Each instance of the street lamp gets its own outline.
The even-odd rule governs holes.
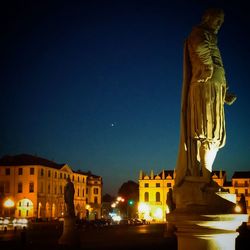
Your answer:
[[[9,212],[9,218],[10,216],[10,210],[13,206],[14,208],[14,201],[9,198],[6,200],[5,200],[4,204],[3,204],[5,208],[8,208]]]

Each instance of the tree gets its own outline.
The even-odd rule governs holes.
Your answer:
[[[115,198],[111,196],[112,195],[105,193],[107,194],[104,194],[102,198],[102,202],[112,202],[116,199]]]
[[[139,200],[139,184],[131,180],[128,181],[122,184],[118,191],[118,196],[120,196],[126,200],[124,202],[120,204],[120,209],[124,217],[128,217],[131,218],[136,217],[138,200]]]

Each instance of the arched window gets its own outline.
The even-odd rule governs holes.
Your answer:
[[[149,201],[149,194],[150,193],[146,192],[144,194],[144,201],[147,202]]]
[[[156,202],[160,202],[160,192],[156,192]]]

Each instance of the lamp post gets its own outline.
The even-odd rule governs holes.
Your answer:
[[[9,218],[10,216],[10,211],[13,206],[14,208],[14,201],[9,198],[6,200],[5,199],[4,206],[6,208],[8,208],[9,212]]]

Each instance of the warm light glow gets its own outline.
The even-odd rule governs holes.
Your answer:
[[[121,216],[117,215],[112,217],[113,221],[118,222],[121,220]]]
[[[112,203],[111,206],[113,208],[117,207],[116,206],[116,203]]]
[[[163,219],[163,212],[161,208],[157,208],[154,214],[155,218],[158,219]]]
[[[144,220],[151,221],[152,219],[152,217],[150,215],[151,208],[150,207],[148,204],[142,202],[138,204],[138,211],[141,219],[146,219]]]
[[[13,202],[10,198],[8,199],[4,202],[4,207],[9,208],[13,207],[14,205],[14,200]]]
[[[150,210],[150,209],[149,205],[148,205],[144,203],[139,203],[138,208],[139,213],[142,213],[149,214]]]
[[[118,198],[117,196],[117,201],[120,202],[118,201],[124,202],[124,198],[123,198],[119,196]]]
[[[235,211],[236,213],[240,213],[242,210],[240,206],[238,205],[235,206]]]

